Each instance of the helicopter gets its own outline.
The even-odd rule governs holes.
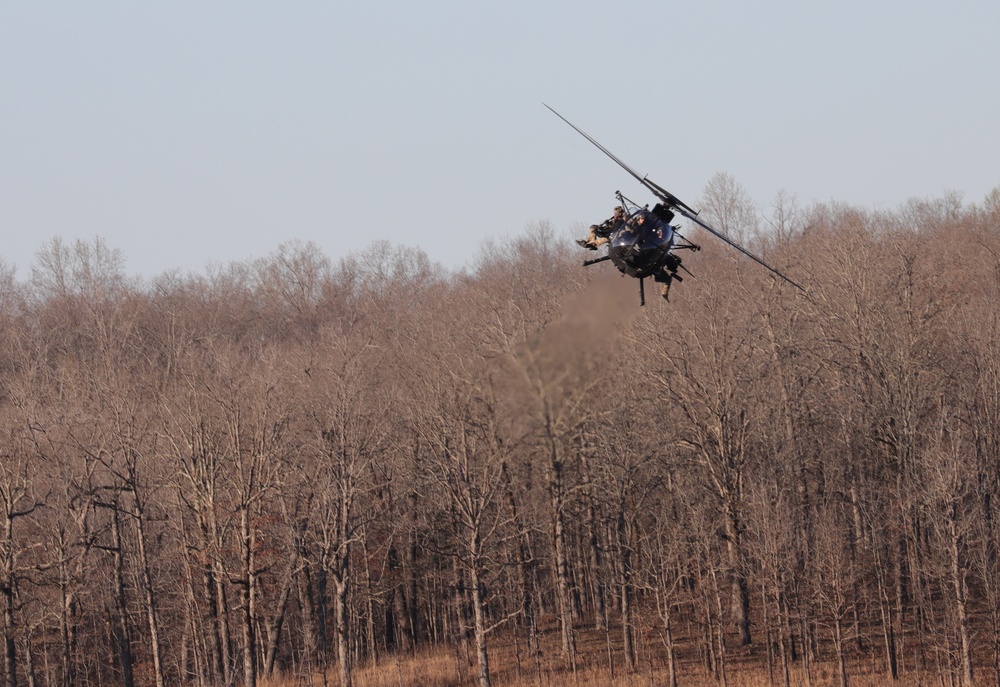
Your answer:
[[[672,281],[684,281],[679,270],[691,274],[676,251],[687,250],[697,253],[701,248],[681,235],[678,226],[670,224],[678,214],[690,220],[799,290],[806,291],[803,287],[698,217],[698,212],[645,176],[641,176],[597,141],[545,103],[543,105],[579,133],[636,179],[660,201],[651,208],[639,205],[626,197],[619,191],[614,192],[619,204],[614,216],[602,224],[591,228],[592,235],[602,239],[601,244],[608,246],[607,254],[584,262],[583,267],[610,260],[622,274],[639,279],[640,305],[645,305],[644,279],[652,277],[654,282],[664,284],[662,294],[666,300]],[[578,241],[582,245],[597,249],[585,241]]]

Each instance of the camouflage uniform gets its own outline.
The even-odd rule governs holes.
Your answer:
[[[608,242],[612,233],[625,221],[624,207],[618,206],[614,210],[612,216],[599,225],[591,225],[587,238],[576,241],[581,246],[594,250]]]

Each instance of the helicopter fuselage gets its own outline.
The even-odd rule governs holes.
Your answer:
[[[622,273],[635,278],[643,278],[657,275],[663,271],[674,243],[675,231],[669,223],[648,210],[640,209],[631,215],[627,221],[621,223],[612,233],[609,238],[608,256],[612,262]]]

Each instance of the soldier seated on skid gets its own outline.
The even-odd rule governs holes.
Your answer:
[[[591,225],[587,238],[577,240],[577,243],[581,246],[591,250],[595,250],[609,241],[611,235],[626,219],[624,208],[621,205],[614,208],[613,215],[599,225]]]

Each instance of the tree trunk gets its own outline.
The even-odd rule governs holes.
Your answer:
[[[460,649],[468,656],[468,644],[470,633],[468,626],[468,614],[467,591],[464,576],[464,571],[458,557],[453,557],[453,585],[454,591],[453,600],[455,620],[457,624],[454,635]]]
[[[747,646],[752,643],[750,624],[750,591],[744,568],[743,535],[743,524],[736,508],[727,503],[726,534],[726,544],[730,570],[730,577],[732,584],[732,607],[734,611],[736,625],[739,632],[741,645]]]
[[[30,634],[28,632],[23,639],[25,662],[25,670],[28,687],[36,687],[37,683],[36,678],[36,674],[35,659]]]
[[[605,632],[608,628],[606,589],[603,576],[598,521],[591,481],[589,461],[583,456],[581,450],[581,469],[583,482],[585,490],[586,508],[587,533],[592,583],[592,592],[594,611],[594,626],[597,631]]]
[[[967,608],[967,600],[968,594],[966,578],[962,570],[960,557],[961,543],[957,520],[958,514],[958,504],[952,504],[948,519],[949,547],[949,565],[956,612],[956,630],[959,636],[962,684],[966,686],[973,685],[973,672],[972,655]]]
[[[626,670],[631,673],[635,671],[636,665],[636,653],[634,642],[632,598],[633,594],[631,575],[631,549],[628,542],[627,525],[624,512],[620,511],[618,517],[617,530],[619,554],[619,583],[622,626],[623,651]]]
[[[13,611],[14,607],[13,596],[13,585],[11,581],[6,580],[3,588],[4,600],[4,632],[5,654],[5,684],[9,687],[17,687],[17,661],[13,622]]]
[[[245,506],[241,513],[241,525],[243,541],[243,577],[241,581],[242,603],[242,612],[243,659],[244,687],[256,687],[257,681],[257,658],[255,593],[256,582],[255,559],[254,553],[255,545],[249,510]]]
[[[311,675],[313,668],[317,663],[318,654],[317,643],[318,632],[317,627],[317,615],[314,596],[312,589],[312,581],[311,568],[307,565],[301,575],[297,576],[297,588],[302,626],[303,656],[302,660],[307,674]]]
[[[122,677],[124,687],[134,687],[133,658],[128,621],[128,614],[124,567],[123,545],[120,527],[120,514],[117,507],[111,507],[112,519],[114,583],[116,610],[116,624],[114,631],[118,646]]]
[[[335,592],[335,632],[337,640],[337,649],[340,687],[353,687],[352,657],[350,651],[349,634],[348,597],[349,581],[346,570],[342,569],[334,574]]]
[[[783,597],[778,580],[775,580],[775,604],[779,657],[781,662],[783,685],[785,687],[790,687],[790,662],[788,644],[790,640],[790,624],[788,620],[789,611],[783,601]]]
[[[417,534],[417,519],[418,497],[416,490],[412,490],[410,496],[408,541],[405,571],[406,585],[406,605],[408,625],[412,640],[413,648],[426,639],[423,635],[423,629],[419,612],[418,597],[418,576],[419,544]]]
[[[297,576],[296,568],[298,563],[297,550],[293,555],[288,573],[281,590],[274,617],[267,622],[267,631],[265,656],[262,674],[269,677],[273,674],[287,608],[287,604]]]
[[[70,687],[76,684],[75,662],[74,657],[76,641],[76,626],[75,622],[76,606],[73,593],[69,588],[69,578],[68,563],[64,562],[59,565],[60,575],[60,593],[61,597],[60,620],[60,628],[62,675],[62,687]]]
[[[471,554],[470,575],[471,580],[474,622],[474,632],[476,648],[478,669],[478,679],[480,687],[490,687],[491,681],[488,650],[487,646],[483,589],[483,584],[480,578],[480,570],[479,535],[476,531],[472,536],[471,544],[472,548]]]
[[[663,622],[664,633],[663,638],[666,654],[668,673],[668,680],[667,687],[678,687],[676,664],[676,653],[671,621],[672,615],[668,599],[663,595],[661,609],[661,618]],[[657,596],[660,597],[663,591],[657,588]]]
[[[212,649],[212,660],[213,682],[221,681],[229,685],[231,677],[230,647],[224,582],[220,578],[221,566],[216,560],[204,566],[204,581],[209,602],[209,608]]]
[[[834,617],[834,642],[838,668],[837,672],[838,680],[839,687],[848,687],[848,678],[845,654],[844,652],[843,625],[841,617],[839,614]]]
[[[4,576],[0,586],[3,596],[3,626],[5,650],[5,684],[9,687],[17,687],[17,660],[14,627],[14,594],[15,584],[13,570],[13,520],[9,513],[5,513],[4,542]]]
[[[146,549],[146,540],[144,516],[139,506],[138,496],[134,494],[137,487],[133,484],[133,495],[135,499],[135,510],[134,514],[137,530],[137,550],[142,571],[142,582],[146,605],[147,624],[150,635],[151,655],[153,663],[154,679],[156,687],[164,687],[164,682],[162,659],[162,651],[159,634],[159,624],[157,615],[156,600],[151,571]]]
[[[529,570],[530,562],[530,543],[526,528],[519,513],[518,507],[509,473],[505,462],[502,469],[508,506],[516,535],[516,545],[514,549],[517,566],[521,616],[521,624],[524,630],[529,651],[533,653],[539,651],[535,612],[533,602],[533,587],[532,576]]]
[[[568,564],[563,506],[564,490],[562,471],[563,464],[559,457],[555,439],[550,436],[550,457],[548,475],[552,524],[552,529],[555,564],[557,612],[559,617],[563,657],[567,664],[574,665],[576,652],[570,577]]]
[[[722,595],[719,586],[716,572],[714,568],[711,572],[712,582],[712,589],[714,597],[717,615],[716,630],[716,634],[718,645],[716,673],[723,687],[728,687],[727,662],[724,627],[725,627]]]
[[[895,632],[894,627],[895,621],[893,616],[894,612],[885,584],[884,572],[881,568],[880,561],[875,562],[878,580],[879,605],[883,632],[883,641],[886,658],[886,666],[890,679],[894,680],[898,679],[898,669]]]
[[[328,664],[330,656],[329,625],[328,614],[330,605],[328,599],[329,577],[326,565],[320,565],[315,572],[315,598],[316,620],[316,644],[320,660],[320,665],[325,668]]]

